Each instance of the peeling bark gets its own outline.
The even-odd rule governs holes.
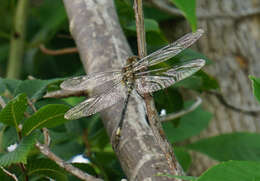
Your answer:
[[[63,0],[70,20],[70,31],[75,41],[80,54],[81,60],[84,66],[85,71],[89,73],[109,70],[113,68],[118,68],[125,64],[126,59],[132,55],[131,51],[120,27],[113,3],[113,0],[79,0],[75,1],[67,0]],[[116,153],[124,171],[129,180],[158,180],[178,180],[165,177],[158,177],[157,174],[162,173],[172,173],[170,169],[163,153],[153,137],[152,132],[145,119],[145,111],[142,99],[136,95],[133,95],[130,99],[122,132],[121,141],[118,149]],[[114,130],[117,126],[121,114],[123,102],[121,102],[101,112],[101,116],[109,137],[111,137]],[[103,90],[94,90],[95,93]]]

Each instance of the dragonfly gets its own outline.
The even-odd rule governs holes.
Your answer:
[[[190,46],[200,38],[204,32],[201,28],[195,32],[186,34],[176,41],[156,51],[141,59],[135,56],[128,58],[126,65],[120,68],[102,72],[96,72],[83,76],[76,77],[65,80],[60,86],[62,89],[72,91],[80,91],[98,89],[103,90],[70,109],[64,116],[67,119],[78,119],[82,117],[86,117],[99,112],[104,109],[112,106],[118,102],[124,100],[124,104],[121,118],[119,122],[119,128],[121,128],[123,123],[124,115],[126,111],[128,102],[131,94],[134,91],[141,95],[154,92],[168,87],[190,76],[202,68],[205,64],[205,60],[201,59],[196,59],[175,65],[176,66],[157,68],[149,70],[148,68],[163,62],[173,57]]]

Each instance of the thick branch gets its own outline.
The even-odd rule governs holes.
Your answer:
[[[70,20],[70,27],[71,33],[76,42],[79,53],[86,72],[90,73],[93,72],[108,71],[114,68],[121,68],[125,63],[128,57],[132,55],[131,51],[123,34],[116,14],[113,0],[100,1],[92,0],[79,0],[75,1],[67,0],[63,0]],[[130,98],[129,104],[127,109],[120,140],[116,153],[124,171],[129,180],[158,180],[156,181],[165,180],[174,180],[166,177],[161,177],[155,176],[161,173],[171,173],[166,159],[164,154],[158,145],[155,139],[151,129],[147,123],[145,117],[145,111],[142,100],[137,94],[132,94]],[[101,116],[106,129],[110,137],[117,127],[121,114],[123,101],[101,112]],[[103,90],[93,90],[96,94]]]

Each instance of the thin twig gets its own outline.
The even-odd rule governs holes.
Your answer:
[[[15,174],[10,173],[9,171],[4,168],[5,167],[0,166],[0,167],[3,171],[4,172],[9,176],[11,177],[16,181],[18,181],[18,179]]]
[[[222,104],[226,107],[232,110],[237,112],[251,115],[255,116],[259,114],[260,114],[260,109],[254,109],[256,110],[250,109],[248,109],[236,107],[227,102],[227,101],[221,93],[214,91],[208,91],[206,92],[212,95],[216,96],[216,97],[219,101]]]
[[[42,128],[43,133],[44,137],[44,144],[47,146],[49,146],[51,141],[51,136],[50,138],[49,132],[47,128]]]
[[[42,43],[39,47],[42,52],[49,55],[60,55],[69,54],[78,53],[78,51],[76,47],[68,48],[67,48],[56,50],[47,49]]]
[[[177,175],[183,175],[183,171],[176,159],[173,152],[172,147],[168,142],[164,133],[158,114],[156,109],[154,105],[154,102],[150,94],[144,94],[144,100],[146,104],[147,114],[148,119],[152,130],[156,140],[158,144],[162,150],[165,155],[165,156],[170,168],[171,168],[172,174]],[[142,0],[134,0],[134,6],[136,21],[137,40],[138,44],[138,52],[139,58],[146,56],[146,45],[145,34],[144,23],[142,5]],[[145,84],[144,80],[142,83]]]
[[[48,92],[42,97],[45,98],[64,98],[74,96],[78,96],[76,97],[82,96],[86,96],[86,91],[70,91],[61,89],[61,90],[54,91],[50,92]]]
[[[29,106],[30,106],[33,111],[33,112],[37,112],[37,109],[36,108],[30,99],[28,97],[27,102]]]
[[[86,153],[87,157],[91,157],[91,146],[89,142],[88,134],[88,130],[86,129],[85,129],[83,134],[82,137],[83,140],[85,144],[86,149],[87,147],[87,152]]]
[[[89,181],[102,181],[102,179],[99,179],[84,172],[79,169],[68,163],[67,163],[57,156],[52,152],[51,151],[47,145],[42,144],[38,142],[37,141],[36,146],[43,155],[44,155],[55,162],[58,165],[62,168],[64,169],[73,175],[82,180]]]
[[[178,118],[187,114],[193,111],[200,105],[201,105],[202,101],[203,100],[199,97],[197,97],[196,102],[191,106],[188,108],[180,111],[176,113],[169,114],[165,116],[163,116],[160,118],[161,122],[164,122],[172,120]]]

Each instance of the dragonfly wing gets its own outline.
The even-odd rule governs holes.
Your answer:
[[[116,82],[112,87],[108,89],[98,96],[92,97],[84,101],[71,109],[66,113],[64,117],[67,119],[80,119],[78,118],[89,116],[98,112],[113,105],[119,101],[120,100],[126,97],[126,93],[125,89],[127,89],[120,83],[122,82]]]
[[[168,87],[175,83],[180,81],[190,76],[202,68],[205,64],[205,60],[201,59],[197,59],[195,60],[189,61],[188,63],[184,63],[181,65],[176,66],[164,72],[158,72],[157,74],[153,75],[144,75],[139,77],[141,78],[136,79],[135,84],[137,91],[142,94],[150,92],[154,92]],[[141,84],[143,80],[144,84]]]
[[[112,70],[114,71],[106,72],[101,72],[93,73],[88,75],[75,77],[70,79],[65,80],[60,86],[61,88],[65,90],[76,91],[80,91],[84,90],[93,89],[93,88],[101,85],[104,84],[109,81],[116,81],[121,80],[122,77],[121,70]]]
[[[145,68],[149,67],[147,66],[152,66],[165,61],[173,57],[182,51],[190,46],[200,38],[204,32],[202,29],[198,29],[197,31],[193,33],[189,33],[185,35],[176,41],[158,50],[136,62],[135,62],[133,66],[135,67],[134,70],[135,71]]]

